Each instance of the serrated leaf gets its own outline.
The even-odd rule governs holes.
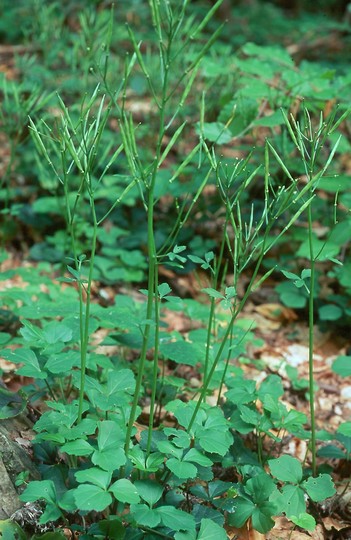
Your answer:
[[[212,460],[196,449],[195,448],[191,448],[185,455],[183,459],[185,461],[187,461],[195,463],[204,467],[211,467],[213,464]]]

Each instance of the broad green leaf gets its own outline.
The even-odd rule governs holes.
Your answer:
[[[229,400],[234,404],[239,405],[246,404],[252,402],[257,398],[256,387],[256,383],[254,380],[246,379],[238,379],[236,384],[234,388],[226,392],[225,396]]]
[[[0,521],[0,536],[2,540],[26,540],[27,536],[19,525],[15,522],[9,519]]]
[[[213,464],[212,460],[210,459],[202,453],[200,453],[197,449],[193,448],[191,448],[185,455],[183,459],[185,461],[193,462],[205,467],[211,467]]]
[[[332,304],[328,304],[328,305],[321,306],[318,310],[319,318],[322,320],[329,320],[334,321],[340,319],[343,315],[343,310],[338,306]]]
[[[222,430],[210,429],[202,429],[198,434],[199,440],[199,444],[206,452],[220,454],[218,455],[224,456],[228,451],[233,441],[232,435],[228,428],[226,431]]]
[[[332,366],[332,370],[336,373],[342,377],[347,377],[351,375],[351,356],[342,355],[337,357]]]
[[[291,515],[298,515],[306,511],[305,493],[298,485],[286,484],[277,494],[273,494],[270,500],[277,506],[277,514],[284,512],[288,518]]]
[[[97,465],[103,469],[111,472],[117,469],[122,466],[126,464],[126,457],[124,449],[122,445],[117,445],[108,450],[98,451],[98,450],[94,452],[91,459],[94,464]]]
[[[130,513],[133,518],[139,525],[151,528],[155,528],[159,524],[161,520],[161,516],[157,512],[156,510],[150,509],[147,505],[143,504],[132,504],[130,507]]]
[[[46,325],[42,332],[43,338],[48,344],[53,344],[59,342],[69,342],[72,338],[72,329],[68,327],[63,323],[60,323],[56,321],[53,321]]]
[[[78,508],[83,511],[92,511],[101,512],[105,510],[112,502],[112,498],[111,494],[102,489],[95,485],[84,484],[79,486],[74,491],[74,496],[75,502]]]
[[[242,497],[237,497],[234,504],[235,508],[234,512],[228,515],[229,524],[239,528],[242,527],[251,516],[254,511],[256,507],[255,503],[252,501]]]
[[[272,478],[267,474],[263,472],[251,478],[246,482],[245,486],[245,490],[260,507],[262,503],[268,499],[276,488],[275,484]]]
[[[162,496],[163,492],[163,487],[159,484],[151,480],[135,480],[135,486],[139,495],[143,500],[147,502],[150,507],[157,503]]]
[[[94,467],[76,472],[75,475],[76,480],[80,483],[87,482],[91,483],[103,489],[107,489],[111,481],[111,473],[101,469],[97,467]]]
[[[175,458],[171,458],[166,461],[166,465],[171,472],[181,479],[195,478],[197,474],[197,470],[196,466],[191,463],[185,462],[186,461],[181,461]]]
[[[344,423],[340,424],[337,430],[337,433],[341,434],[347,437],[351,437],[351,422],[342,422]]]
[[[318,450],[317,455],[321,457],[332,459],[346,459],[347,456],[345,452],[340,448],[334,445],[326,445]]]
[[[57,499],[56,490],[55,486],[52,480],[44,480],[40,481],[31,481],[20,496],[20,500],[27,502],[33,502],[44,499],[45,501],[50,502],[55,504]]]
[[[289,516],[289,519],[298,526],[308,531],[312,531],[314,530],[316,526],[316,522],[313,516],[309,515],[305,511],[298,516]]]
[[[175,508],[171,506],[161,506],[154,510],[159,515],[164,526],[169,527],[173,531],[191,531],[195,529],[195,521],[193,516],[181,510]]]
[[[100,451],[113,449],[120,444],[124,442],[124,434],[121,428],[114,421],[106,420],[99,423],[99,430],[97,439],[98,447]]]
[[[228,536],[224,529],[210,519],[205,518],[201,520],[201,524],[199,532],[196,540],[227,540]]]
[[[81,456],[87,456],[91,454],[94,450],[94,449],[86,440],[82,439],[77,439],[77,440],[69,442],[63,445],[60,450],[70,455]]]
[[[271,503],[267,502],[266,503],[262,503],[255,508],[251,515],[252,525],[253,529],[263,534],[268,532],[274,525],[275,523],[272,517],[276,510],[275,505]]]
[[[317,478],[311,477],[302,484],[311,499],[316,502],[320,502],[327,498],[333,496],[336,492],[331,476],[328,474],[320,474]]]
[[[125,503],[132,504],[139,503],[140,499],[136,486],[128,479],[119,479],[111,485],[109,489],[114,495],[116,499],[120,501]]]
[[[44,379],[47,377],[47,373],[42,371],[35,353],[31,349],[19,348],[11,351],[7,350],[2,352],[2,356],[6,359],[11,361],[15,363],[23,363],[24,365],[17,370],[17,373],[24,376],[31,377],[39,379]]]
[[[283,455],[276,459],[269,460],[268,463],[271,470],[272,475],[276,477],[278,480],[296,483],[296,484],[300,482],[302,478],[302,467],[300,463],[297,459],[292,457],[288,455]]]

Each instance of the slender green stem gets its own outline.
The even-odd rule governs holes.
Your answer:
[[[309,398],[310,408],[311,430],[311,443],[312,465],[312,472],[315,477],[316,475],[316,435],[315,412],[315,402],[314,379],[314,363],[313,359],[314,343],[314,296],[316,275],[315,274],[315,261],[313,245],[313,234],[312,211],[312,206],[309,204],[308,211],[308,231],[311,273],[310,280],[309,305],[308,309],[309,323]]]

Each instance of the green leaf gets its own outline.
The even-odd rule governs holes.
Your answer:
[[[144,500],[151,506],[157,503],[162,496],[163,492],[163,487],[159,484],[151,480],[135,480],[135,486],[140,497]]]
[[[229,400],[234,404],[239,405],[246,404],[252,402],[257,398],[256,387],[256,383],[254,380],[246,379],[238,379],[234,388],[226,392],[225,396]]]
[[[347,437],[351,437],[351,422],[342,422],[344,423],[340,424],[337,430],[337,433],[339,433]]]
[[[277,507],[277,514],[284,512],[288,518],[291,515],[298,515],[306,511],[306,507],[305,496],[304,491],[298,485],[286,484],[281,491],[271,497],[271,502],[275,503]]]
[[[95,451],[92,456],[92,462],[96,465],[107,471],[111,472],[117,469],[122,466],[126,464],[126,457],[125,453],[124,448],[120,446],[117,446],[108,450],[99,451]]]
[[[250,495],[254,502],[261,506],[263,502],[267,501],[267,500],[271,495],[276,488],[275,484],[272,478],[267,474],[263,472],[251,478],[246,482],[245,487],[245,491]]]
[[[39,379],[44,379],[47,377],[47,373],[42,371],[39,365],[38,359],[35,354],[32,350],[23,348],[13,350],[9,351],[7,350],[2,352],[2,356],[6,359],[11,361],[15,363],[23,363],[24,365],[17,370],[17,373],[24,376],[31,377]]]
[[[207,123],[209,122],[204,122],[202,127],[203,129],[202,133],[205,139],[220,145],[228,143],[232,140],[233,136],[230,130],[223,123],[219,122],[215,122]],[[200,128],[199,122],[196,126],[196,130],[199,135],[201,133]]]
[[[347,377],[351,375],[351,356],[342,355],[337,357],[332,366],[332,370],[336,373],[342,377]]]
[[[222,299],[224,298],[223,294],[220,293],[216,290],[212,288],[204,288],[200,291],[207,293],[210,297],[218,299]]]
[[[201,524],[199,532],[196,540],[227,540],[227,535],[224,529],[220,526],[210,519],[205,518],[201,520]]]
[[[84,484],[79,486],[74,491],[74,496],[75,502],[78,508],[83,511],[92,511],[101,512],[105,510],[112,502],[112,498],[111,494],[102,489],[95,485]]]
[[[53,344],[58,342],[62,342],[64,343],[70,341],[72,338],[72,329],[68,327],[64,324],[53,321],[47,325],[43,330],[42,337],[48,344]]]
[[[125,503],[132,504],[139,503],[140,499],[136,486],[128,479],[119,479],[111,485],[109,489],[114,495],[116,499],[120,501]]]
[[[170,286],[166,283],[161,283],[157,288],[160,298],[162,298],[168,295],[172,290]]]
[[[171,458],[166,461],[166,465],[171,472],[181,479],[195,478],[197,474],[197,469],[195,465],[179,460],[175,458]]]
[[[319,308],[318,312],[320,320],[330,320],[334,321],[340,319],[343,315],[343,310],[338,306],[332,304],[328,304],[323,306]]]
[[[87,482],[91,483],[103,489],[107,489],[111,481],[111,473],[101,469],[97,467],[94,467],[76,472],[75,475],[76,480],[80,483]]]
[[[113,518],[111,519],[101,520],[96,524],[99,530],[106,539],[113,540],[123,540],[126,534],[126,530],[121,521],[117,518]],[[98,535],[95,536],[98,537]]]
[[[237,528],[241,528],[251,516],[254,511],[256,507],[255,503],[252,501],[242,497],[237,497],[235,500],[235,509],[234,513],[229,513],[229,523]]]
[[[202,453],[200,453],[197,449],[193,448],[191,448],[185,455],[183,459],[185,461],[193,462],[205,467],[211,467],[213,464],[212,460],[210,459]]]
[[[161,520],[161,516],[157,512],[156,510],[150,509],[147,505],[143,504],[132,504],[130,507],[130,513],[133,518],[139,525],[153,529],[159,524]]]
[[[81,456],[87,456],[91,454],[94,450],[94,449],[86,440],[82,439],[78,439],[76,440],[65,444],[61,447],[61,451],[66,453],[70,455]]]
[[[326,445],[318,450],[317,455],[321,457],[332,459],[346,459],[347,456],[345,452],[338,447],[334,445]]]
[[[26,536],[24,532],[18,524],[14,522],[9,519],[5,520],[0,520],[0,536],[2,540],[26,540]]]
[[[272,517],[276,510],[275,506],[271,503],[265,502],[267,503],[262,503],[257,507],[253,511],[251,516],[252,524],[253,529],[263,534],[269,531],[273,527],[275,523]]]
[[[160,516],[162,523],[165,527],[169,527],[173,531],[179,531],[183,530],[187,531],[191,531],[195,529],[195,521],[193,516],[181,510],[175,508],[171,506],[161,506],[154,510]]]
[[[293,523],[302,528],[308,531],[312,531],[314,530],[316,526],[316,522],[313,516],[309,515],[305,511],[298,516],[289,516],[289,518]]]
[[[299,461],[291,456],[287,455],[283,455],[276,459],[269,460],[268,463],[271,470],[272,475],[276,477],[278,480],[296,483],[296,484],[300,482],[302,478],[302,467]]]
[[[331,476],[328,474],[320,474],[317,478],[311,477],[307,480],[303,482],[303,486],[306,490],[310,498],[315,502],[319,502],[324,500],[334,495],[336,492]]]
[[[55,486],[52,480],[43,480],[41,481],[34,481],[30,482],[24,491],[20,496],[20,500],[27,502],[33,502],[44,499],[47,502],[55,504],[57,499],[56,490]]]

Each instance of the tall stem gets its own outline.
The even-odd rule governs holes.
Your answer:
[[[314,301],[315,279],[316,279],[315,272],[315,262],[313,244],[313,234],[312,211],[312,205],[308,205],[308,228],[309,248],[311,273],[310,278],[309,306],[308,310],[309,324],[309,400],[310,408],[311,430],[311,442],[312,464],[312,472],[315,477],[316,475],[316,436],[315,413],[315,403],[314,380],[314,364],[313,360],[314,342]]]

